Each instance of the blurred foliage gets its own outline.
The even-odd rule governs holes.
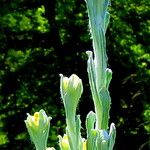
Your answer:
[[[1,7],[0,12],[0,149],[5,150],[17,150],[22,149],[26,150],[33,149],[33,145],[31,143],[24,124],[27,112],[32,113],[43,108],[49,115],[53,117],[49,140],[49,145],[57,147],[57,135],[62,134],[65,129],[65,120],[63,108],[59,92],[59,72],[69,76],[73,73],[77,74],[83,79],[84,87],[84,91],[78,111],[81,115],[83,122],[82,126],[84,127],[84,123],[85,117],[89,110],[93,109],[87,76],[86,67],[86,59],[85,50],[92,49],[88,26],[88,20],[85,3],[84,1],[74,0],[29,0],[11,0],[13,1],[0,0]],[[132,149],[137,150],[147,150],[150,145],[149,139],[150,137],[150,107],[149,103],[150,95],[149,96],[150,89],[149,85],[150,81],[150,49],[149,45],[150,41],[150,5],[149,0],[112,0],[110,10],[111,18],[107,33],[107,43],[109,62],[110,67],[113,71],[113,78],[110,89],[112,100],[111,116],[110,121],[115,123],[117,127],[117,139],[115,147],[116,150]],[[83,128],[83,136],[85,134]]]
[[[44,6],[42,6],[36,9],[31,10],[31,9],[23,11],[22,13],[16,12],[12,12],[5,15],[1,18],[3,28],[7,28],[12,31],[15,32],[26,31],[24,32],[31,31],[37,31],[45,33],[46,32],[50,29],[49,28],[48,22],[46,18],[42,17],[42,13],[43,15],[45,11]]]

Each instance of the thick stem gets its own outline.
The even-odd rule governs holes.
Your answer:
[[[86,0],[87,4],[88,13],[89,19],[89,23],[93,42],[94,56],[94,60],[93,62],[93,58],[89,52],[88,53],[89,58],[88,63],[88,68],[89,80],[92,93],[92,95],[94,103],[96,115],[96,129],[100,129],[98,130],[104,129],[108,129],[109,114],[110,106],[110,96],[108,90],[108,88],[106,88],[107,76],[106,72],[107,68],[107,64],[106,45],[106,41],[105,34],[107,26],[109,22],[109,16],[107,11],[108,3],[109,5],[109,0]]]

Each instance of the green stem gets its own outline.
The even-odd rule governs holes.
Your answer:
[[[91,52],[87,52],[87,53],[89,57],[88,62],[88,73],[91,90],[94,103],[96,115],[96,129],[107,129],[108,127],[109,113],[111,100],[110,102],[110,96],[108,91],[108,87],[106,87],[107,79],[107,72],[106,74],[107,66],[106,43],[106,41],[105,34],[107,26],[109,22],[109,12],[108,14],[107,9],[109,2],[109,0],[86,0],[89,18],[89,23],[93,42],[94,56],[94,60]]]

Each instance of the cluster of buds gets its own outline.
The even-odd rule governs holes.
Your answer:
[[[64,76],[60,73],[60,91],[62,100],[64,105],[66,116],[66,132],[63,137],[59,135],[59,146],[61,150],[112,150],[114,146],[115,141],[116,133],[115,125],[112,123],[108,132],[109,115],[111,100],[109,92],[109,85],[112,77],[112,73],[111,69],[107,68],[106,42],[105,34],[109,21],[109,14],[107,10],[109,4],[109,0],[84,0],[86,1],[89,18],[89,24],[93,43],[94,55],[92,51],[87,51],[88,58],[87,69],[92,96],[94,104],[95,112],[90,111],[86,118],[86,124],[87,138],[85,139],[81,137],[81,126],[80,115],[76,115],[76,111],[83,89],[82,81],[77,75],[73,74],[69,78]],[[51,116],[49,118],[43,110],[38,111],[32,116],[28,114],[27,120],[25,120],[26,126],[33,142],[35,144],[36,150],[54,150],[53,146],[52,148],[47,148],[47,142],[50,125]]]

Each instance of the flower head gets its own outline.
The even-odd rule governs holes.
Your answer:
[[[81,94],[83,91],[82,81],[81,80],[77,75],[73,74],[68,78],[69,77],[64,77],[61,73],[60,75],[61,79],[61,83],[60,87],[61,93],[62,98],[66,98],[64,97],[69,96],[73,97],[72,96],[76,97],[76,99],[79,99],[81,95]]]
[[[63,100],[64,105],[66,113],[66,117],[75,117],[76,108],[79,101],[79,97],[80,98],[83,91],[82,81],[77,75],[73,74],[68,78],[69,77],[64,77],[61,73],[60,75],[61,79],[60,80],[60,86],[61,96]],[[71,108],[73,109],[70,109]]]
[[[28,115],[26,120],[25,121],[26,126],[32,140],[35,145],[36,149],[39,150],[44,149],[42,150],[46,149],[47,141],[50,125],[50,123],[51,117],[48,117],[45,112],[44,110],[40,110],[39,112],[35,112],[33,116],[29,115],[31,114],[26,114]]]

